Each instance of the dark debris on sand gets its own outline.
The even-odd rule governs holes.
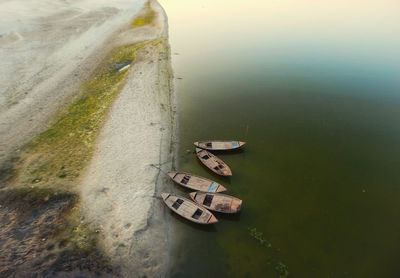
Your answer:
[[[112,267],[110,263],[97,248],[95,241],[90,242],[91,247],[83,250],[74,245],[72,241],[61,232],[69,229],[68,215],[77,201],[77,197],[74,193],[62,192],[57,192],[47,189],[20,188],[18,189],[3,189],[0,193],[0,244],[1,248],[0,257],[0,277],[116,277],[120,276],[118,271]]]

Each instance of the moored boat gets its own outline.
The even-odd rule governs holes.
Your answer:
[[[204,149],[213,151],[232,150],[237,149],[245,145],[245,142],[240,141],[220,140],[211,140],[207,141],[193,142],[196,147]]]
[[[225,213],[236,213],[240,211],[242,203],[242,200],[235,197],[223,194],[216,193],[200,192],[193,192],[189,194],[192,199],[198,204],[210,210]]]
[[[160,193],[166,205],[173,211],[179,215],[193,222],[200,224],[213,224],[218,222],[217,218],[209,211],[205,208],[186,198],[168,193]]]
[[[202,191],[207,192],[219,192],[226,191],[226,188],[220,184],[211,180],[201,177],[193,175],[189,173],[181,172],[169,172],[168,174],[171,178],[173,180],[177,183],[187,188],[194,190]]]
[[[196,154],[202,163],[215,173],[219,175],[226,176],[232,176],[232,172],[228,165],[219,158],[218,157],[203,149],[197,148],[196,149]]]

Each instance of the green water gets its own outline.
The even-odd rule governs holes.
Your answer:
[[[220,222],[212,228],[194,225],[176,216],[171,217],[175,232],[180,241],[172,251],[173,261],[169,277],[279,277],[278,266],[287,267],[290,277],[400,277],[400,239],[400,40],[394,34],[400,30],[400,5],[394,1],[333,1],[316,4],[312,1],[227,1],[161,0],[169,19],[169,30],[178,99],[179,125],[179,169],[219,181],[226,186],[231,194],[244,200],[242,212],[235,216],[216,215]],[[193,141],[212,138],[245,140],[247,144],[243,151],[229,154],[217,154],[232,168],[232,178],[219,178],[200,165],[193,152]],[[184,194],[188,192],[171,183],[171,191]],[[263,242],[254,238],[249,229],[255,228]]]

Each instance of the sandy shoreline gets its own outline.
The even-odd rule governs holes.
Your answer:
[[[172,74],[170,63],[166,16],[160,5],[153,1],[150,6],[159,15],[154,26],[146,27],[147,38],[157,41],[146,46],[135,63],[118,98],[110,111],[109,118],[99,136],[95,154],[84,178],[82,188],[83,211],[91,225],[100,228],[103,248],[116,264],[122,266],[124,276],[129,276],[134,273],[140,276],[145,275],[151,277],[165,273],[168,266],[168,232],[168,215],[164,215],[162,204],[156,197],[166,182],[166,178],[150,164],[159,165],[165,170],[171,169],[173,163],[174,119],[172,85]],[[123,34],[119,36],[137,38],[137,36]]]
[[[169,263],[168,254],[171,242],[168,230],[169,216],[157,196],[169,182],[153,164],[167,171],[173,167],[175,134],[175,105],[168,39],[168,27],[166,13],[155,0],[151,0],[148,7],[155,16],[150,23],[138,26],[128,22],[143,6],[146,11],[145,1],[136,1],[134,7],[129,7],[129,1],[121,1],[118,7],[110,8],[107,2],[65,2],[45,3],[39,17],[31,16],[25,23],[36,23],[29,31],[20,26],[14,31],[9,25],[0,25],[0,32],[8,31],[0,36],[1,55],[9,67],[7,72],[3,66],[0,83],[4,85],[0,94],[0,179],[1,197],[27,195],[35,205],[31,210],[45,210],[54,203],[52,210],[74,233],[69,240],[90,244],[94,240],[101,256],[105,254],[117,274],[127,277],[136,276],[162,276],[167,273]],[[42,169],[40,156],[47,156],[46,151],[32,148],[33,152],[26,145],[36,134],[44,135],[49,130],[62,138],[63,131],[55,127],[60,114],[68,116],[70,103],[74,105],[84,98],[79,95],[80,88],[98,67],[112,50],[121,49],[128,44],[134,52],[134,60],[128,71],[121,90],[108,112],[107,117],[96,138],[93,155],[87,167],[76,170],[81,173],[70,178],[64,174],[64,160],[55,161],[55,167],[36,173],[35,167]],[[56,236],[48,238],[36,233],[34,239],[27,238],[20,247],[13,235],[20,227],[18,223],[11,221],[7,215],[11,212],[18,217],[29,217],[29,214],[21,215],[18,207],[11,204],[0,208],[0,224],[7,225],[7,234],[0,233],[0,241],[12,245],[18,244],[15,251],[33,255],[42,253],[43,259],[49,251],[56,261],[48,271],[55,271],[62,262],[57,259],[61,253],[55,256],[51,242],[63,241],[58,235],[64,236],[65,232],[57,232],[57,223],[49,223],[48,232]],[[58,190],[65,190],[72,201],[65,201],[66,212],[72,208],[71,216],[59,214]],[[0,2],[1,6],[21,11],[20,17],[26,16],[27,7],[19,0],[12,2]],[[42,274],[47,271],[43,263],[36,265],[33,259],[32,264],[24,264],[19,270]],[[14,273],[12,259],[14,251],[6,254],[7,261],[0,265],[0,273]],[[31,241],[47,241],[47,251],[24,244]],[[34,218],[24,224],[31,229],[41,231]],[[92,155],[91,147],[82,150],[86,155]],[[17,161],[10,163],[12,171],[8,168],[9,159],[15,156]],[[99,271],[103,260],[94,257],[93,262],[100,261]],[[27,262],[29,258],[24,255],[19,260]],[[5,179],[3,173],[13,173]],[[61,174],[53,173],[61,167]],[[70,130],[69,136],[77,137]],[[14,152],[21,147],[21,154]],[[62,276],[67,274],[61,267]],[[105,263],[105,270],[110,267]],[[82,143],[87,144],[84,137]]]

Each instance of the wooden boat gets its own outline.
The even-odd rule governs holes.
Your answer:
[[[217,174],[224,176],[232,176],[232,173],[228,165],[220,159],[214,155],[204,149],[196,148],[196,153],[201,162],[211,170]]]
[[[210,210],[225,213],[236,213],[240,211],[242,203],[242,200],[235,197],[223,194],[216,193],[200,192],[194,192],[189,194],[193,201],[200,205],[205,207]]]
[[[219,192],[226,191],[225,187],[218,183],[208,179],[183,172],[169,172],[168,175],[177,183],[181,185],[190,189],[195,190],[206,192]]]
[[[230,150],[237,149],[245,145],[245,142],[238,141],[218,140],[211,140],[209,141],[193,142],[196,147],[208,150],[213,150],[217,151],[224,150]]]
[[[213,224],[218,222],[217,218],[209,211],[205,208],[199,205],[188,199],[168,193],[160,193],[166,205],[173,211],[183,217],[193,222],[200,224]]]

